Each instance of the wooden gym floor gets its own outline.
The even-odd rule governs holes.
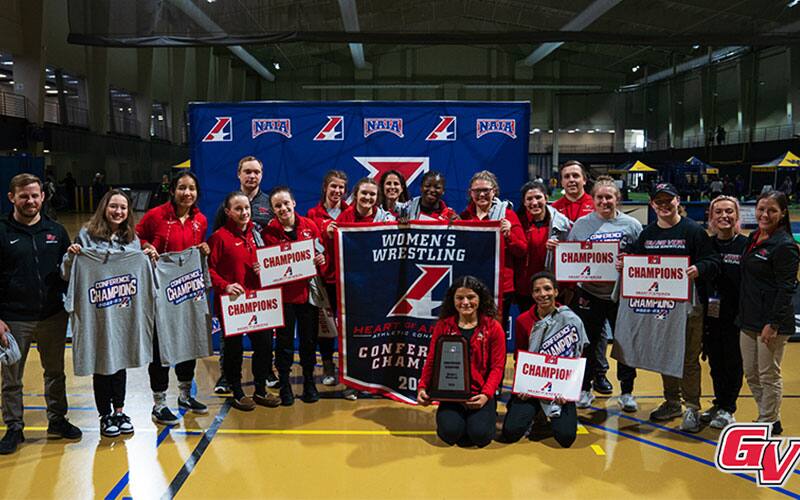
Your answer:
[[[342,400],[340,389],[319,386],[324,398],[314,405],[297,401],[293,407],[239,412],[211,392],[219,372],[217,356],[198,361],[196,384],[197,398],[209,405],[208,416],[184,415],[179,424],[169,429],[150,421],[151,398],[146,367],[129,371],[125,412],[133,418],[135,435],[111,439],[100,436],[89,377],[73,377],[70,348],[66,353],[69,418],[85,432],[79,442],[47,439],[41,369],[36,352],[30,353],[25,376],[26,440],[16,454],[0,457],[0,498],[218,498],[528,498],[542,494],[558,498],[763,498],[800,497],[800,472],[795,471],[783,490],[757,487],[752,476],[724,474],[713,466],[719,431],[707,428],[694,436],[677,430],[680,418],[662,425],[647,421],[648,413],[661,402],[661,377],[641,370],[635,384],[640,410],[635,414],[621,414],[614,398],[598,397],[590,410],[580,410],[579,437],[570,449],[561,449],[552,437],[513,444],[495,442],[483,449],[446,447],[436,438],[433,408],[417,408],[383,399]],[[800,353],[800,344],[789,344],[784,362],[785,393],[782,412],[784,436],[800,436],[800,369],[793,362]],[[736,416],[739,421],[750,421],[756,416],[755,405],[745,383]],[[703,363],[703,406],[709,406],[712,396],[707,363]],[[176,413],[177,383],[172,372],[168,402]],[[512,374],[509,358],[504,391],[507,397]],[[614,361],[609,376],[618,392]],[[294,383],[300,384],[299,367],[295,366]],[[77,222],[67,225],[71,235],[76,233]],[[249,360],[245,360],[245,380],[249,378]],[[499,404],[500,424],[505,408]]]

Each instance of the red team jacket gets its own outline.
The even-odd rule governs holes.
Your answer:
[[[439,200],[439,206],[429,213],[426,213],[421,210],[420,213],[420,217],[424,216],[439,220],[445,221],[449,221],[457,216],[456,212],[451,208],[447,206],[443,200]],[[422,220],[421,218],[416,220]]]
[[[524,230],[527,246],[526,253],[521,257],[514,259],[515,277],[515,292],[530,298],[531,292],[531,287],[530,280],[533,275],[545,269],[545,262],[547,253],[546,244],[549,237],[549,224],[545,224],[541,227],[537,227],[530,219],[530,215],[526,212],[526,217],[528,217],[528,229]]]
[[[492,399],[503,380],[506,357],[505,340],[505,334],[499,322],[494,319],[481,316],[478,326],[473,333],[469,341],[471,394],[483,394]],[[433,377],[436,340],[443,335],[461,335],[457,322],[457,315],[439,321],[435,324],[427,357],[423,368],[418,387],[427,390]]]
[[[149,243],[154,246],[159,253],[183,251],[204,241],[204,237],[208,227],[207,219],[196,207],[190,208],[189,216],[184,223],[180,221],[171,202],[167,202],[148,211],[137,224],[135,230],[142,244]]]
[[[299,241],[314,239],[319,239],[320,232],[316,224],[310,219],[295,214],[296,220],[295,228],[296,234],[296,241],[290,238],[277,218],[273,218],[261,233],[266,246],[271,246],[286,242]],[[301,280],[286,284],[281,287],[283,291],[283,302],[291,304],[303,304],[309,301],[309,287],[308,280]],[[326,254],[326,261],[330,257]]]
[[[524,257],[527,251],[527,245],[525,235],[519,220],[515,212],[510,209],[506,209],[505,217],[511,224],[511,230],[508,236],[501,240],[501,248],[504,252],[504,266],[501,273],[501,279],[500,292],[504,294],[514,291],[514,263],[515,257],[519,258]],[[462,220],[482,220],[477,217],[476,209],[474,204],[471,200],[469,205],[461,215]]]
[[[555,208],[573,222],[574,222],[579,218],[594,212],[594,203],[593,199],[588,193],[584,192],[584,195],[574,202],[570,201],[566,196],[563,196],[551,204],[553,208]]]
[[[335,273],[334,250],[333,240],[329,238],[323,238],[322,241],[325,247],[326,262],[321,271],[322,277],[325,283],[335,283]],[[324,234],[328,224],[334,220],[327,211],[322,202],[308,210],[307,218],[311,219],[318,227],[320,234]],[[340,205],[343,212],[350,206],[343,200]]]
[[[229,284],[238,283],[249,291],[261,288],[259,275],[253,270],[252,265],[257,261],[256,250],[256,245],[253,234],[253,222],[249,222],[244,232],[229,219],[224,226],[220,228],[211,235],[208,242],[211,251],[208,263],[211,280],[217,299],[217,305],[219,306],[219,297]]]

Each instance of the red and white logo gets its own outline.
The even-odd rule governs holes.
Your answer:
[[[202,142],[231,142],[233,137],[232,130],[232,117],[215,117],[216,122],[203,139]]]
[[[388,317],[399,316],[412,317],[422,319],[437,319],[439,314],[434,314],[434,310],[442,306],[442,300],[433,300],[433,290],[446,278],[448,288],[452,278],[452,265],[424,265],[416,264],[422,273],[412,284],[407,291],[393,307],[387,315]]]
[[[268,119],[252,119],[252,138],[254,139],[262,134],[271,133],[276,133],[284,136],[288,138],[292,138],[291,131],[291,120],[287,118],[270,118]]]
[[[476,121],[476,138],[480,138],[485,135],[495,133],[506,135],[512,138],[516,138],[516,123],[515,119],[488,119],[478,118]]]
[[[430,162],[428,157],[354,157],[355,160],[367,169],[371,178],[380,179],[384,173],[390,170],[395,170],[401,173],[406,180],[408,186],[421,174],[428,172]]]
[[[457,120],[455,116],[440,116],[440,121],[437,126],[433,129],[427,137],[426,141],[456,141],[456,130]]]
[[[342,141],[344,137],[344,123],[343,116],[327,116],[328,121],[317,134],[314,138],[314,141]]]
[[[728,426],[721,433],[716,455],[716,466],[720,471],[728,473],[755,473],[757,485],[766,487],[784,486],[800,458],[800,438],[771,438],[772,428],[771,423],[736,423]]]
[[[381,132],[387,132],[395,135],[400,138],[404,138],[403,129],[403,118],[364,118],[363,123],[363,133],[365,138],[373,134]]]

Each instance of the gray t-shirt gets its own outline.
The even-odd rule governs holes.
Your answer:
[[[107,375],[113,374],[122,369],[144,366],[152,360],[152,342],[155,292],[152,266],[148,258],[140,250],[127,250],[123,251],[101,250],[84,246],[80,254],[74,257],[70,272],[68,290],[65,299],[65,309],[69,313],[73,335],[73,358],[75,375],[82,376],[97,373]]]
[[[156,330],[159,342],[159,352],[162,364],[167,367],[184,361],[206,357],[212,355],[213,351],[211,340],[211,317],[206,291],[211,286],[206,260],[197,248],[193,247],[183,251],[160,254],[155,270],[156,286]]]

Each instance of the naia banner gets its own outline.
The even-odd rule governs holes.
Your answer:
[[[203,194],[199,202],[201,211],[209,216],[214,214],[227,193],[239,189],[237,166],[239,159],[252,154],[264,163],[262,187],[267,192],[275,185],[288,185],[293,189],[297,203],[297,212],[304,215],[319,201],[321,184],[325,173],[331,169],[342,170],[349,176],[351,186],[362,177],[376,177],[393,168],[404,175],[412,195],[418,195],[423,174],[431,169],[441,172],[446,178],[445,202],[459,212],[466,204],[467,183],[474,172],[488,168],[497,175],[504,197],[516,197],[516,191],[527,179],[530,102],[412,102],[408,101],[396,102],[315,102],[294,102],[193,103],[189,105],[189,139],[192,171],[197,175]]]
[[[485,223],[457,221],[449,225],[436,222],[416,222],[406,226],[379,224],[340,224],[336,244],[339,310],[341,323],[340,352],[340,372],[345,384],[354,388],[384,395],[399,401],[415,403],[418,380],[427,355],[433,328],[437,320],[447,290],[456,279],[465,275],[475,276],[487,285],[497,302],[502,255],[500,248],[499,222]]]

